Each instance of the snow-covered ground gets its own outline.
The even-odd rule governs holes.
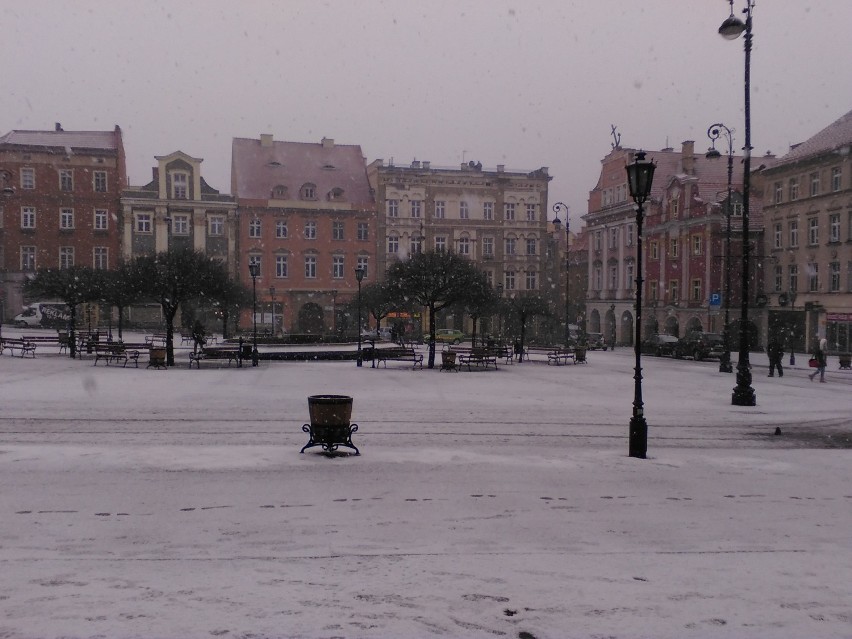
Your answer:
[[[806,355],[781,378],[768,379],[765,355],[752,355],[757,407],[731,406],[734,375],[719,374],[717,363],[643,357],[645,410],[649,425],[649,460],[627,457],[627,428],[633,400],[633,351],[591,352],[588,365],[514,364],[489,372],[412,371],[400,362],[378,370],[343,362],[262,362],[260,367],[188,369],[185,350],[172,370],[120,369],[48,354],[40,346],[35,359],[0,357],[0,637],[481,637],[558,638],[705,637],[794,638],[852,637],[852,373],[839,371],[833,357],[825,385],[807,380]],[[309,394],[352,394],[360,456],[326,457],[315,447],[301,455]]]

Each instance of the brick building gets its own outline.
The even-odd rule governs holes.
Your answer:
[[[65,131],[58,122],[53,131],[14,130],[0,137],[0,180],[6,194],[0,202],[0,312],[4,321],[13,317],[27,301],[23,297],[21,286],[25,277],[43,267],[65,267],[77,264],[100,269],[114,268],[120,253],[120,195],[127,182],[125,155],[121,129],[116,125],[113,131]]]
[[[274,141],[272,135],[264,134],[258,139],[234,138],[232,145],[232,192],[238,203],[238,245],[241,258],[238,275],[247,286],[253,286],[247,265],[254,262],[261,267],[257,281],[258,325],[270,329],[274,316],[275,331],[318,334],[335,330],[356,330],[347,324],[348,316],[343,310],[357,295],[356,266],[366,270],[362,285],[377,281],[375,250],[376,228],[374,198],[366,175],[366,161],[359,146],[335,144],[334,140],[324,137],[320,143]],[[244,327],[252,324],[249,312],[242,319]]]

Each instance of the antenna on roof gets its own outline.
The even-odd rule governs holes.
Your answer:
[[[621,134],[616,132],[616,125],[611,125],[611,134],[614,141],[611,145],[613,149],[620,148],[620,142]]]

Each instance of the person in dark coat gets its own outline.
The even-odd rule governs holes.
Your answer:
[[[775,369],[777,368],[778,374],[779,377],[783,376],[782,361],[784,350],[783,346],[777,337],[772,337],[767,346],[767,351],[769,359],[769,377],[773,377]]]

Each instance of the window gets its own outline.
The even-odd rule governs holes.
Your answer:
[[[650,259],[656,260],[659,259],[659,247],[657,241],[652,241],[650,244]]]
[[[261,220],[258,218],[252,218],[249,222],[249,238],[260,238],[262,230]]]
[[[841,177],[842,175],[840,167],[833,167],[831,171],[831,188],[832,192],[837,192],[841,190]]]
[[[317,276],[317,257],[314,255],[305,256],[304,263],[304,275],[306,279],[315,279]]]
[[[357,240],[362,241],[367,241],[369,238],[369,226],[367,222],[357,222]]]
[[[789,247],[794,248],[799,246],[798,229],[798,220],[793,220],[789,222]]]
[[[670,203],[671,214],[672,218],[679,218],[679,199],[672,199]]]
[[[774,266],[774,292],[783,292],[783,266],[779,265]]]
[[[317,221],[306,221],[304,229],[304,235],[305,239],[316,239],[317,235]]]
[[[538,286],[538,280],[536,271],[526,271],[526,290],[537,290]]]
[[[388,199],[387,202],[387,213],[388,217],[395,218],[399,216],[399,201],[395,199]]]
[[[528,203],[526,206],[526,220],[532,222],[536,221],[536,204],[532,203]]]
[[[108,247],[94,247],[93,252],[93,268],[97,270],[105,270],[109,268],[108,261]]]
[[[783,249],[783,229],[781,223],[775,223],[773,229],[773,249]]]
[[[459,204],[459,215],[460,219],[469,219],[469,207],[467,202],[461,201]]]
[[[507,220],[511,220],[511,221],[515,220],[515,203],[504,203],[504,219]]]
[[[782,182],[778,181],[774,183],[774,191],[773,202],[777,204],[781,203],[783,200],[783,186]]]
[[[675,303],[679,301],[679,284],[678,280],[671,280],[669,283],[669,300],[671,303]]]
[[[814,172],[810,174],[810,194],[812,197],[820,194],[820,176],[818,172]]]
[[[435,218],[440,219],[444,219],[445,217],[446,204],[445,201],[435,201]]]
[[[701,235],[692,235],[692,249],[693,255],[698,256],[703,255],[703,239]]]
[[[35,190],[35,170],[32,168],[22,168],[20,174],[21,188],[25,190]]]
[[[171,229],[174,235],[179,235],[186,236],[190,234],[189,216],[185,214],[177,214],[173,216]]]
[[[600,252],[602,248],[602,235],[601,231],[596,231],[593,235],[593,251]]]
[[[249,266],[256,265],[257,267],[258,276],[262,276],[263,271],[262,270],[262,266],[261,255],[249,255],[248,262]]]
[[[423,239],[421,235],[416,235],[412,234],[409,239],[409,244],[410,254],[417,254],[422,253],[422,247]]]
[[[300,198],[303,200],[316,200],[316,185],[309,183],[305,183],[300,190]]]
[[[794,201],[798,200],[799,196],[799,187],[798,178],[790,178],[789,183],[789,196],[790,201]]]
[[[658,298],[658,283],[655,279],[649,282],[649,299],[654,302],[656,302]]]
[[[526,238],[526,251],[527,255],[537,255],[537,238]]]
[[[602,265],[599,263],[595,263],[593,266],[593,290],[597,291],[601,291],[603,286],[602,279]]]
[[[106,231],[108,228],[108,220],[109,218],[108,211],[103,209],[96,209],[94,212],[94,216],[93,229],[97,231]]]
[[[731,205],[731,217],[742,217],[744,212],[743,207],[743,202],[733,202]]]
[[[275,274],[277,278],[284,278],[288,277],[288,255],[275,255],[275,262],[276,264],[275,269]]]
[[[107,193],[107,171],[93,171],[93,188],[95,192],[100,193]]]
[[[36,211],[34,207],[30,207],[22,207],[21,212],[21,229],[36,229]]]
[[[147,213],[138,213],[136,216],[136,232],[139,233],[150,234],[152,231],[152,218],[151,214]]]
[[[811,247],[819,244],[818,218],[814,217],[808,219],[808,243]]]
[[[344,222],[340,221],[332,221],[332,240],[344,240]]]
[[[447,248],[447,240],[445,236],[435,236],[435,250],[438,252],[445,252]]]
[[[515,255],[516,243],[516,239],[511,237],[509,238],[505,238],[505,251],[504,251],[506,255]]]
[[[410,200],[409,205],[410,203],[410,216],[413,218],[421,218],[421,206],[422,202],[419,200]]]
[[[74,265],[74,247],[60,247],[59,252],[59,269],[69,268]]]
[[[829,217],[829,242],[840,242],[840,214],[831,214]]]
[[[633,246],[634,240],[635,229],[634,225],[631,223],[626,226],[626,235],[625,242],[627,246]]]
[[[208,234],[211,236],[223,236],[224,234],[225,220],[223,216],[210,216],[208,219]]]
[[[188,176],[186,173],[178,172],[171,173],[172,183],[172,199],[188,199]]]
[[[494,202],[483,202],[483,220],[494,220]]]
[[[627,261],[625,264],[625,282],[630,288],[634,283],[634,265],[633,261]]]
[[[608,270],[609,285],[609,289],[612,291],[616,290],[618,286],[618,265],[614,263],[609,265]]]
[[[342,279],[344,276],[344,257],[339,255],[334,255],[332,258],[332,279]]]
[[[73,184],[73,171],[69,169],[63,169],[59,171],[59,187],[60,191],[65,192],[73,192],[74,185]]]
[[[275,228],[276,238],[281,239],[286,239],[288,236],[288,224],[286,220],[277,220]]]
[[[363,278],[368,280],[368,275],[369,271],[368,267],[369,263],[369,258],[366,256],[358,256],[357,261],[356,268],[360,269],[363,273]]]
[[[788,266],[789,291],[793,293],[798,292],[798,265],[793,264]]]
[[[74,213],[73,209],[67,208],[61,208],[60,211],[59,228],[62,230],[74,230]]]
[[[807,264],[808,280],[808,292],[819,292],[819,263],[812,262]]]
[[[613,228],[609,229],[608,238],[608,249],[616,249],[618,245],[618,228]]]
[[[694,302],[700,302],[702,299],[702,280],[697,278],[692,280],[691,285],[691,300]]]
[[[508,291],[515,290],[515,278],[516,276],[514,271],[506,271],[504,274],[504,290]]]
[[[34,272],[36,269],[36,250],[34,246],[20,246],[20,253],[21,261],[20,265],[21,271],[28,272]]]
[[[840,292],[840,262],[831,262],[829,265],[829,292]]]
[[[458,252],[460,255],[469,256],[471,251],[471,240],[467,237],[461,237],[458,241]]]
[[[483,237],[482,240],[482,248],[483,256],[493,257],[494,253],[494,237]]]
[[[671,258],[677,258],[678,256],[679,243],[677,238],[671,238],[669,241],[669,253]]]
[[[399,251],[399,237],[395,235],[389,235],[387,239],[387,252],[390,254],[397,254]]]

